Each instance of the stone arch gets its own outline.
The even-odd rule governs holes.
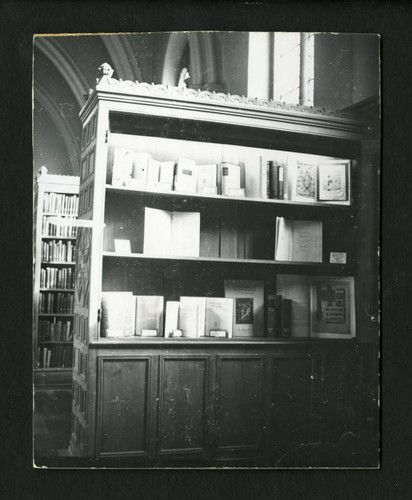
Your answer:
[[[42,107],[56,127],[57,130],[62,140],[65,147],[71,170],[70,173],[65,172],[63,167],[63,172],[55,172],[58,173],[66,173],[69,175],[79,175],[79,140],[69,121],[63,116],[52,95],[40,84],[36,83],[34,90],[35,98],[38,104]],[[41,165],[37,165],[33,164],[34,174],[39,169]],[[34,149],[40,146],[35,143],[33,145]]]
[[[134,80],[142,81],[142,74],[132,49],[127,35],[100,35],[102,41],[111,59],[115,73],[115,77],[119,79],[136,81]]]
[[[173,86],[177,84],[181,69],[181,60],[185,49],[188,43],[190,50],[190,61],[191,65],[190,72],[190,87],[208,90],[224,90],[225,86],[222,80],[222,62],[220,38],[218,33],[208,32],[179,32],[177,33],[171,33],[168,40],[164,58],[163,66],[162,83]]]

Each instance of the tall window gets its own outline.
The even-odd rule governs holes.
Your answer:
[[[274,33],[274,40],[273,83],[273,100],[284,102],[295,104],[313,105],[314,61],[314,35],[307,33]]]
[[[270,98],[275,100],[292,104],[313,105],[314,87],[314,35],[309,33],[253,33],[249,34],[248,83],[248,93],[249,97]]]

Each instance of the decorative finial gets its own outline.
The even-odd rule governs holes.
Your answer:
[[[48,170],[46,166],[41,166],[39,170],[38,178],[39,177],[40,177],[47,174],[48,172]]]
[[[96,84],[98,85],[101,81],[105,79],[106,80],[112,78],[114,71],[108,63],[103,63],[98,69],[99,72],[97,77],[96,78]]]
[[[187,88],[187,84],[186,82],[190,77],[190,75],[188,70],[185,66],[181,71],[178,83],[178,87],[181,88]]]

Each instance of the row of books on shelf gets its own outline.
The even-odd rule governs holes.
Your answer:
[[[201,222],[201,214],[197,212],[181,212],[161,210],[145,207],[144,216],[144,228],[143,251],[144,255],[157,256],[206,257],[217,258],[254,259],[256,228],[247,228],[223,221],[212,223],[206,219]],[[274,222],[275,246],[273,258],[277,261],[322,262],[322,221],[299,221],[277,217]],[[114,240],[114,246],[117,253],[131,253],[130,240]]]
[[[245,196],[245,189],[241,187],[241,165],[227,162],[199,165],[193,159],[178,158],[177,162],[173,161],[165,161],[161,162],[154,159],[150,153],[138,152],[125,148],[116,148],[114,152],[113,166],[108,168],[108,175],[107,182],[116,187],[126,186],[132,189],[167,191],[173,191],[185,193],[220,194],[228,196]]]
[[[107,183],[117,187],[154,191],[174,191],[182,193],[218,194],[225,196],[242,197],[246,196],[266,199],[291,200],[307,202],[334,202],[349,203],[350,187],[350,160],[329,160],[317,161],[313,159],[305,161],[297,160],[294,154],[284,162],[259,156],[259,166],[226,161],[208,164],[197,164],[195,160],[180,157],[175,161],[156,161],[149,152],[137,152],[128,148],[118,147],[114,149],[113,162],[107,169]]]
[[[78,195],[70,195],[61,193],[49,192],[44,193],[43,206],[43,211],[47,213],[76,216],[78,212],[78,207],[79,199]]]
[[[54,317],[54,321],[39,319],[38,324],[38,335],[39,341],[47,342],[48,341],[70,341],[73,339],[72,326],[72,322],[68,320],[67,321],[61,320],[57,320]]]
[[[53,289],[74,289],[74,270],[70,267],[59,268],[53,267],[47,267],[40,270],[40,288]]]
[[[263,281],[249,280],[224,280],[225,297],[198,297],[182,296],[179,301],[164,301],[164,296],[157,296],[135,295],[131,292],[102,292],[102,316],[101,337],[129,337],[133,336],[150,337],[183,337],[187,338],[218,337],[226,338],[239,337],[264,337],[264,288]]]
[[[76,246],[73,242],[69,241],[64,242],[60,240],[56,241],[43,241],[42,244],[41,254],[42,262],[51,262],[74,263]]]
[[[102,337],[160,337],[207,338],[211,337],[230,338],[251,338],[255,337],[278,338],[324,338],[347,339],[355,337],[356,333],[355,302],[355,286],[354,277],[309,276],[297,275],[277,275],[276,293],[269,290],[265,295],[263,280],[224,280],[224,296],[181,296],[179,300],[171,300],[165,301],[163,296],[134,295],[130,292],[102,292],[102,320],[100,333]]]
[[[71,314],[73,310],[74,301],[74,297],[72,293],[61,292],[47,293],[49,292],[44,292],[40,294],[39,305],[39,310],[40,314]]]
[[[44,216],[42,222],[42,235],[47,237],[47,236],[67,238],[77,238],[77,227],[71,222],[75,219],[67,219],[64,223],[58,224],[51,221],[48,216]]]
[[[72,345],[55,345],[57,346],[45,347],[38,347],[37,356],[37,367],[46,369],[53,368],[68,368],[72,367],[73,355],[73,349]]]

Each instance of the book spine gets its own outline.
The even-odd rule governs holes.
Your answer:
[[[268,167],[267,163],[264,163],[262,157],[260,157],[260,164],[261,184],[261,198],[263,199],[267,199],[268,197],[268,177],[267,175]]]
[[[279,197],[279,166],[276,162],[270,161],[269,164],[269,172],[270,198],[273,199],[278,199]]]
[[[266,319],[267,323],[266,332],[266,336],[269,338],[274,338],[275,336],[275,299],[276,295],[272,294],[268,294],[267,299],[267,315]]]
[[[292,300],[290,299],[283,299],[282,308],[282,337],[285,338],[290,338],[291,336],[291,332],[292,310]]]

